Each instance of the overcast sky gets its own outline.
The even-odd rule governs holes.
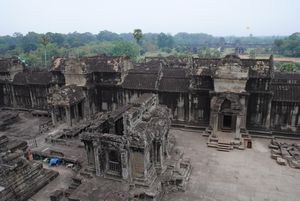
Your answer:
[[[119,33],[128,32],[132,32],[136,28],[141,28],[143,32],[164,32],[174,34],[178,32],[202,33],[206,33],[218,36],[225,36],[229,35],[246,36],[251,33],[255,36],[262,35],[289,35],[300,30],[300,0],[146,0],[55,0],[0,0],[0,35],[12,34],[16,32],[26,33],[32,31],[40,33],[51,32],[67,33],[75,31],[97,33],[102,30],[107,30]]]

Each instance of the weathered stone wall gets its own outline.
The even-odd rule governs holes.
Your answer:
[[[87,68],[86,64],[76,59],[70,59],[65,61],[65,71],[64,73],[66,85],[71,85],[84,86],[87,84],[86,73]]]

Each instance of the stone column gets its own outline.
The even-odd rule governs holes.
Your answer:
[[[268,104],[268,108],[266,120],[266,128],[269,129],[270,128],[271,114],[272,99],[271,96]]]
[[[101,171],[99,157],[99,151],[101,151],[101,148],[100,144],[99,146],[97,142],[93,142],[94,152],[95,162],[95,166],[96,174],[97,176],[101,176],[101,175],[103,171]]]
[[[13,85],[11,85],[11,89],[13,102],[13,107],[17,107],[17,102],[16,101],[14,89]]]
[[[237,115],[236,122],[236,127],[235,138],[237,139],[241,139],[240,127],[241,123],[241,116],[239,115]]]
[[[54,105],[51,110],[51,114],[52,122],[54,126],[57,124],[57,119],[56,115],[55,110],[56,109]]]
[[[66,106],[65,108],[66,114],[66,121],[69,126],[72,126],[71,114],[70,110],[70,106]]]
[[[189,122],[193,120],[192,117],[192,107],[193,101],[191,93],[190,92],[188,97],[189,105],[189,119],[188,120]]]
[[[75,118],[77,122],[80,120],[79,115],[78,105],[79,106],[77,103],[74,107],[74,112]]]
[[[30,98],[31,102],[31,107],[34,108],[34,106],[35,106],[32,92],[31,87],[29,87]]]
[[[121,160],[122,174],[122,178],[126,180],[129,178],[129,170],[128,157],[128,153],[126,149],[122,149],[121,152]]]
[[[292,114],[291,125],[292,127],[296,127],[296,123],[298,111],[299,110],[298,106],[294,104],[294,110],[292,110]]]
[[[178,110],[177,115],[177,120],[182,121],[184,121],[184,96],[183,98],[181,93],[178,97],[177,102],[177,112]]]
[[[241,96],[241,101],[240,101],[242,105],[242,111],[243,113],[241,115],[241,121],[240,128],[245,129],[246,129],[246,125],[247,113],[247,103],[246,98],[244,95],[242,98]]]
[[[219,116],[218,118],[218,113],[214,113],[213,116],[213,120],[212,118],[213,124],[213,131],[212,135],[213,137],[217,137],[218,126],[218,122]]]

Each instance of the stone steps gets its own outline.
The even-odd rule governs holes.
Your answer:
[[[219,151],[230,152],[228,151],[233,150],[233,146],[231,144],[219,143],[218,142],[217,149]]]
[[[26,200],[36,193],[39,190],[51,181],[58,176],[58,173],[50,170],[43,169],[42,164],[36,163],[32,163],[30,164],[25,164],[19,167],[14,170],[14,174],[7,175],[5,179],[10,185],[6,186],[5,192],[0,192],[0,201],[13,200],[19,200],[21,201]]]

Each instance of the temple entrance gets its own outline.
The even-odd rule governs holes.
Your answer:
[[[224,114],[225,113],[221,114],[223,113],[219,114],[219,123],[218,128],[219,126],[219,131],[232,132],[236,131],[235,130],[236,124],[236,115],[226,113]]]
[[[223,118],[223,124],[222,128],[225,129],[231,129],[232,127],[232,116],[228,115],[224,115]]]

